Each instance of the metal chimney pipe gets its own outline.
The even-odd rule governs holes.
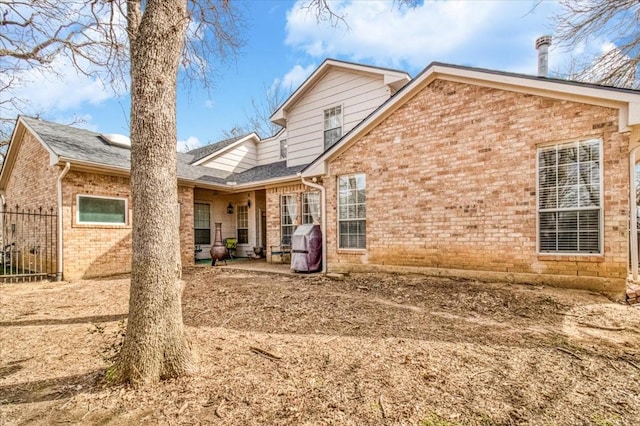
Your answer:
[[[551,46],[552,39],[551,35],[545,35],[538,38],[535,43],[535,46],[538,51],[538,76],[547,77],[548,73],[548,51],[550,44]]]

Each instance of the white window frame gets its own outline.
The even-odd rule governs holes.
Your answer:
[[[338,140],[344,135],[343,126],[344,125],[343,120],[343,113],[344,107],[343,109],[342,103],[323,110],[322,120],[323,126],[323,144],[324,150],[328,150],[326,135],[328,131],[340,128],[340,135],[337,140]],[[334,114],[337,116],[339,116],[340,124],[338,127],[333,127],[327,128],[326,123],[326,117],[325,119],[326,114],[336,110],[336,109],[340,109],[339,113]]]
[[[309,195],[312,194],[317,197],[318,212],[319,218],[321,214],[320,203],[321,203],[320,198],[320,191],[308,191],[302,193],[302,224],[312,224],[317,223],[309,219],[313,217],[312,216],[309,211],[309,205],[312,203],[309,203]]]
[[[128,212],[128,199],[124,197],[104,196],[100,195],[80,194],[76,194],[76,224],[81,225],[95,225],[118,226],[127,226],[129,217]],[[80,221],[80,197],[88,198],[124,201],[124,222],[100,222]]]
[[[338,176],[336,182],[336,203],[337,233],[336,231],[338,249],[342,251],[360,251],[358,252],[366,251],[367,243],[367,237],[366,226],[367,220],[366,209],[367,201],[366,190],[367,186],[366,181],[366,173],[362,172],[347,174]],[[342,206],[340,202],[340,179],[343,178],[355,177],[356,179],[360,175],[364,177],[365,182],[364,183],[365,198],[364,202],[365,210],[365,218],[351,218],[341,219],[340,208]],[[342,240],[340,228],[341,222],[347,222],[350,221],[363,221],[365,226],[364,239],[364,247],[342,247]],[[362,203],[355,203],[356,206]]]
[[[213,222],[211,216],[212,212],[212,208],[211,203],[202,201],[195,200],[194,203],[194,244],[199,245],[212,245],[213,241],[213,239],[211,233],[212,228],[211,226]],[[195,230],[198,229],[207,229],[205,228],[196,228],[195,223],[195,205],[197,204],[208,205],[209,207],[209,242],[208,244],[202,243],[196,243],[195,240]]]
[[[544,256],[602,256],[604,252],[604,163],[603,142],[602,138],[590,138],[543,144],[537,146],[536,151],[536,249],[537,255]],[[590,253],[575,251],[541,251],[540,224],[540,213],[545,212],[554,211],[558,212],[565,211],[577,211],[596,210],[596,208],[590,207],[561,208],[557,207],[553,209],[540,209],[540,168],[539,159],[541,150],[567,145],[574,145],[579,147],[581,143],[593,142],[598,141],[599,157],[599,206],[597,207],[599,220],[598,235],[598,241],[599,251]]]
[[[283,245],[291,245],[291,238],[296,229],[298,217],[298,197],[294,194],[282,194],[280,197],[280,243]],[[285,219],[288,215],[285,210],[285,204],[283,201],[286,196],[292,199],[295,204],[295,217],[291,223],[285,223]],[[290,239],[288,243],[284,243],[284,235],[285,235],[283,231],[285,227],[287,228],[291,228],[291,232]]]
[[[236,234],[237,244],[249,244],[249,208],[247,204],[240,204],[236,206]],[[241,210],[245,210],[246,214],[246,226],[240,226],[240,219],[239,217]],[[247,242],[240,242],[239,234],[239,230],[247,230]]]
[[[286,139],[281,139],[279,142],[279,148],[280,150],[279,157],[282,161],[283,160],[287,159],[288,155],[288,148],[287,139],[285,138]]]

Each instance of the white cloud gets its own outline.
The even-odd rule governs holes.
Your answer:
[[[200,140],[196,137],[195,136],[191,136],[184,140],[178,140],[177,145],[177,151],[180,152],[186,152],[193,149],[197,148],[203,145]]]
[[[316,64],[311,64],[303,68],[301,65],[296,65],[290,70],[286,73],[282,79],[276,78],[271,86],[270,90],[274,90],[279,84],[284,91],[289,92],[297,89],[300,84],[311,74],[316,67]]]
[[[400,8],[391,1],[344,1],[330,4],[334,12],[345,17],[349,28],[342,25],[334,27],[328,22],[317,22],[314,14],[301,7],[301,3],[297,2],[287,14],[287,44],[300,49],[313,57],[344,56],[356,61],[370,59],[379,64],[394,65],[406,63],[414,67],[422,66],[431,61],[465,45],[495,17],[496,11],[502,2],[426,2],[414,8]]]
[[[71,54],[67,51],[55,55],[53,61],[44,65],[30,64],[24,61],[7,58],[0,67],[0,81],[10,86],[2,92],[3,99],[12,99],[16,100],[12,108],[4,108],[2,115],[8,117],[21,113],[31,115],[39,115],[47,119],[52,119],[77,115],[83,106],[99,104],[126,91],[128,76],[125,62],[118,62],[117,58],[124,61],[126,49],[121,49],[122,55],[115,55],[113,50],[98,43],[91,43],[81,48],[81,54],[75,56],[75,62],[70,59]],[[111,35],[115,35],[118,42],[126,47],[126,17],[119,13],[113,13],[112,5],[90,5],[79,2],[61,4],[59,11],[51,15],[38,13],[47,6],[37,2],[29,2],[24,5],[21,13],[34,19],[35,27],[53,30],[60,27],[59,39],[70,38],[78,26],[86,25],[81,35],[76,35],[70,40],[82,43],[89,41],[101,42],[105,40],[105,35],[96,19],[100,22],[113,24]],[[23,37],[26,47],[44,42],[45,38],[39,33],[30,32],[30,36]],[[108,70],[95,64],[104,62],[109,57],[117,63],[123,65],[122,69],[115,67],[116,71],[110,76]],[[43,54],[52,53],[58,45],[43,48]],[[14,17],[19,21],[23,18],[14,13]],[[69,22],[79,24],[69,26]],[[79,73],[78,67],[84,71]],[[68,121],[74,123],[74,118]]]
[[[204,103],[204,107],[208,109],[213,109],[215,104],[214,103],[211,99],[206,99]]]
[[[15,95],[26,100],[28,110],[35,112],[42,111],[66,111],[78,107],[84,103],[97,104],[116,96],[114,91],[108,87],[97,77],[83,75],[61,58],[54,61],[54,70],[50,71],[38,69],[33,69],[22,72],[21,77],[23,84],[15,89]]]
[[[433,61],[532,74],[537,73],[537,54],[534,47],[535,38],[552,32],[552,17],[559,7],[558,2],[507,1],[426,1],[414,8],[399,7],[393,0],[372,1],[344,0],[330,3],[333,11],[344,17],[348,25],[340,24],[336,27],[327,22],[317,22],[315,14],[301,7],[304,3],[299,1],[288,11],[285,42],[301,56],[306,54],[317,62],[328,57],[403,69],[415,74]],[[552,46],[550,53],[550,68],[565,62],[565,54]]]

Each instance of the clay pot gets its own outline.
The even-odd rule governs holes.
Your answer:
[[[215,266],[216,261],[224,259],[227,257],[227,250],[222,240],[221,223],[215,223],[215,237],[214,242],[210,250],[210,253],[212,261],[212,266]]]

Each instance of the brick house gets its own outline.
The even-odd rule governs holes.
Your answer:
[[[634,221],[630,229],[628,218],[636,215],[635,203],[628,202],[637,190],[628,170],[636,163],[634,148],[640,145],[640,95],[638,91],[434,63],[412,80],[403,72],[327,59],[270,118],[284,129],[266,140],[253,133],[200,148],[178,156],[178,180],[181,210],[181,246],[184,264],[193,263],[195,246],[203,249],[196,257],[205,257],[213,237],[213,223],[222,223],[223,237],[237,237],[239,255],[250,255],[254,246],[269,247],[288,243],[297,224],[321,222],[325,271],[379,270],[414,271],[489,279],[502,279],[622,292],[629,272],[637,276],[637,243]],[[123,144],[104,135],[23,117],[18,120],[0,179],[0,191],[8,204],[53,204],[61,209],[62,245],[65,279],[124,272],[130,255],[129,150]],[[112,218],[91,219],[102,210],[115,212]]]
[[[215,223],[221,223],[223,238],[237,238],[237,256],[251,256],[255,248],[288,243],[295,226],[319,218],[318,197],[306,192],[297,174],[311,161],[410,81],[409,74],[399,71],[326,59],[276,113],[275,121],[287,124],[278,134],[265,139],[253,134],[236,137],[178,154],[178,180],[182,263],[186,265],[193,264],[195,258],[207,258],[215,233]],[[18,117],[0,176],[0,194],[4,205],[34,210],[41,207],[58,210],[57,260],[47,266],[68,280],[129,272],[131,256],[131,200],[129,187],[130,149],[128,138],[118,135],[106,135],[28,117]],[[296,207],[304,201],[306,213]],[[25,246],[22,255],[30,251]]]
[[[561,286],[595,289],[622,294],[630,268],[630,248],[635,267],[631,269],[637,279],[637,246],[634,220],[630,237],[629,217],[635,217],[635,180],[628,173],[636,163],[633,149],[640,145],[640,92],[558,80],[434,63],[302,171],[302,179],[321,181],[326,205],[324,219],[326,263],[331,271],[378,269],[427,272],[477,278],[547,283]]]

